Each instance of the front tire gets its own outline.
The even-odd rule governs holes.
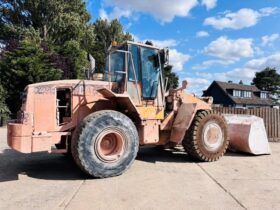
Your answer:
[[[215,161],[222,157],[226,151],[229,143],[227,135],[227,126],[226,122],[222,116],[218,114],[213,113],[213,111],[207,110],[199,111],[194,118],[191,126],[187,132],[182,143],[184,148],[188,154],[193,158],[202,161],[208,162]]]
[[[74,159],[77,164],[83,171],[92,176],[101,178],[117,176],[121,174],[127,170],[133,162],[137,154],[139,145],[139,139],[137,130],[133,122],[125,115],[119,112],[106,110],[107,111],[99,111],[92,114],[85,118],[77,131],[72,143],[72,154]]]

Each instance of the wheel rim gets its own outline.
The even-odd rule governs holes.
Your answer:
[[[223,143],[224,141],[224,135],[222,129],[218,123],[211,121],[207,123],[206,124],[203,129],[203,138],[202,136],[204,146],[205,146],[208,151],[217,151]]]
[[[127,144],[127,140],[125,134],[121,131],[118,129],[112,128],[108,128],[104,130],[98,135],[95,145],[95,152],[97,156],[101,161],[106,162],[113,163],[111,162],[116,162],[121,158],[124,153],[126,149]]]

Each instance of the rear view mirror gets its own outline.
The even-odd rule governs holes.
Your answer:
[[[167,66],[169,63],[169,49],[167,48],[163,49],[160,51],[160,57],[161,63],[163,66]]]
[[[88,59],[90,62],[90,73],[93,74],[95,70],[95,61],[94,57],[90,54],[88,54]]]

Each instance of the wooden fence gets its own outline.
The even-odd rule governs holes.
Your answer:
[[[279,142],[280,140],[280,111],[279,109],[269,108],[261,108],[245,109],[226,107],[214,107],[213,109],[217,112],[227,114],[237,114],[250,115],[254,115],[263,118],[269,141]]]

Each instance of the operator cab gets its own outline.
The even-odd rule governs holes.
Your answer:
[[[119,46],[112,47],[110,50],[106,60],[106,65],[104,75],[104,79],[107,81],[112,82],[112,91],[116,93],[122,93],[127,92],[135,103],[139,105],[144,101],[148,102],[154,101],[160,98],[161,102],[165,92],[164,87],[162,73],[163,66],[168,62],[168,51],[157,48],[153,46],[139,43],[131,42],[129,41]]]

